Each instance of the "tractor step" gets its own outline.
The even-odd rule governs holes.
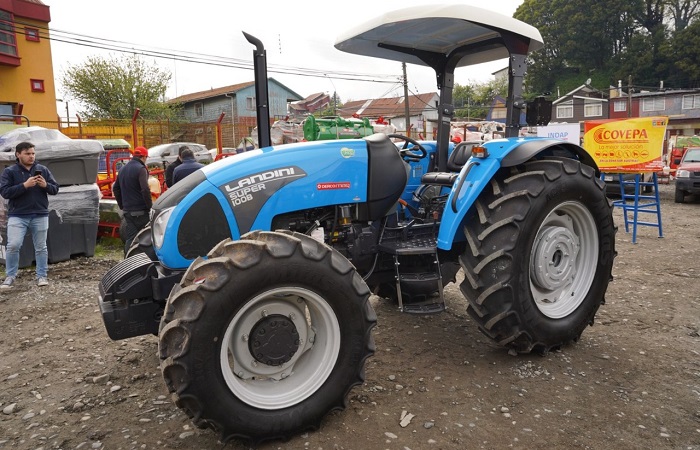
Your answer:
[[[433,226],[416,226],[410,228],[410,234],[401,232],[383,238],[378,246],[379,251],[391,255],[394,259],[397,296],[399,308],[402,312],[417,314],[430,314],[445,311],[442,278],[438,257],[437,244]],[[439,301],[408,302],[404,304],[402,285],[408,292],[425,291],[426,285],[430,290],[433,285],[439,296]],[[418,268],[415,262],[418,261]]]
[[[415,303],[403,305],[403,312],[410,314],[424,315],[427,314],[434,314],[442,312],[446,309],[444,302],[424,302],[422,303]]]
[[[406,241],[400,240],[383,241],[379,245],[379,250],[392,255],[410,255],[429,254],[436,253],[437,247],[436,237],[430,236],[419,236]]]
[[[440,274],[435,272],[411,273],[405,273],[401,272],[401,281],[406,284],[415,283],[421,283],[431,281],[437,281],[441,279]]]

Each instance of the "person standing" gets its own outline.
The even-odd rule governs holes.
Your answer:
[[[27,142],[22,142],[17,145],[15,150],[16,164],[5,168],[0,177],[0,195],[8,201],[7,243],[6,252],[6,277],[0,289],[7,289],[12,287],[16,279],[19,266],[20,250],[28,229],[31,234],[35,251],[36,269],[36,282],[38,286],[48,286],[48,251],[46,243],[49,225],[49,204],[48,195],[56,195],[60,187],[47,167],[37,163],[34,144]]]
[[[148,151],[143,147],[136,147],[133,152],[133,158],[119,170],[117,178],[113,186],[113,192],[119,208],[123,213],[123,222],[120,231],[120,236],[125,243],[124,252],[125,256],[133,240],[140,230],[148,224],[152,201],[151,193],[148,182],[149,174],[145,162],[148,156]]]
[[[182,152],[181,156],[182,162],[173,172],[173,184],[174,184],[186,177],[188,175],[205,166],[195,160],[194,152],[188,148]]]
[[[171,187],[174,183],[173,176],[175,169],[182,164],[182,155],[185,150],[189,150],[189,146],[183,145],[178,148],[178,156],[176,160],[172,163],[167,166],[165,173],[165,181],[167,188]]]

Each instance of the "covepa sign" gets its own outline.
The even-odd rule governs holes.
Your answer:
[[[620,120],[608,120],[588,121],[584,122],[584,139],[583,146],[594,159],[602,172],[623,173],[655,172],[663,169],[662,154],[666,128],[668,121],[668,117],[645,117]]]

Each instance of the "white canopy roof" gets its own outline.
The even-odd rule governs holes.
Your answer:
[[[458,5],[428,5],[407,8],[386,13],[378,17],[353,28],[342,34],[336,39],[335,48],[346,52],[421,65],[428,65],[416,56],[391,49],[379,47],[379,43],[447,55],[455,49],[467,45],[476,45],[475,51],[466,56],[459,62],[458,67],[482,63],[509,57],[509,51],[502,45],[493,45],[493,39],[499,37],[502,31],[507,31],[517,35],[522,41],[529,42],[528,52],[536,50],[543,46],[542,37],[536,28],[518,20],[492,11],[464,4]],[[484,47],[478,49],[479,43],[484,43]]]

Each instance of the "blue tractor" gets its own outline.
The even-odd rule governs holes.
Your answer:
[[[317,428],[327,412],[345,407],[350,388],[363,382],[365,360],[375,352],[371,331],[377,320],[369,300],[372,293],[396,303],[401,312],[421,314],[444,311],[443,287],[463,271],[461,290],[468,302],[468,313],[484,334],[510,351],[544,353],[576,340],[593,320],[608,287],[615,254],[615,225],[596,164],[581,146],[559,140],[517,137],[523,108],[522,89],[528,53],[543,46],[539,31],[525,23],[478,7],[429,5],[388,13],[341,36],[335,45],[341,51],[429,66],[435,69],[440,95],[437,141],[417,141],[405,136],[373,135],[360,139],[269,145],[265,51],[260,41],[246,34],[254,49],[260,148],[210,164],[169,189],[152,207],[150,227],[138,237],[127,258],[104,275],[99,287],[99,305],[109,336],[114,340],[147,334],[158,334],[162,374],[177,403],[198,426],[216,430],[224,441],[235,438],[253,442],[287,438],[304,430]],[[449,140],[454,72],[456,67],[509,58],[506,139],[453,145]],[[535,123],[547,123],[548,105],[527,111]]]

